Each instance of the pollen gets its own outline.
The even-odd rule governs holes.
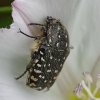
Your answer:
[[[93,80],[92,77],[89,72],[83,72],[83,74],[85,78],[85,80],[82,80],[77,86],[74,91],[74,93],[78,99],[83,100],[100,100],[100,96],[99,92],[100,86],[100,74],[98,74],[97,79],[96,85],[93,85],[97,87],[94,88],[92,84],[93,84]]]

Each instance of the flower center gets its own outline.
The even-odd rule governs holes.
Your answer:
[[[81,81],[80,83],[77,85],[77,87],[75,88],[74,92],[77,97],[78,98],[82,100],[100,100],[100,92],[99,89],[100,89],[100,74],[98,74],[98,79],[97,79],[96,87],[93,89],[93,87],[91,85],[93,82],[91,75],[89,74],[89,72],[85,72],[83,74],[85,78],[86,79]],[[92,89],[93,89],[93,90]],[[99,92],[99,93],[98,93]]]

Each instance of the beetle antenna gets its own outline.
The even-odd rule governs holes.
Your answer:
[[[27,25],[35,25],[42,26],[46,26],[46,25],[35,23],[30,23]]]
[[[19,30],[18,34],[19,32],[28,37],[38,39],[36,38],[46,37],[44,36],[35,36],[35,37],[28,35],[25,33],[20,30],[22,29],[19,29]]]

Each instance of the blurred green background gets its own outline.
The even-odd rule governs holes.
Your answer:
[[[14,0],[0,0],[0,28],[5,28],[5,27],[9,28],[10,25],[13,21],[11,13],[12,13],[12,9],[11,4]]]

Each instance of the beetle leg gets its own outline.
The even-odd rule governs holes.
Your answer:
[[[16,78],[14,79],[18,80],[19,79],[26,74],[27,70],[28,69],[26,69],[23,74]]]
[[[23,32],[19,29],[19,32],[28,37],[37,39],[44,38],[46,37],[44,36],[35,36],[35,37],[28,35],[27,34]]]
[[[37,25],[42,26],[46,26],[46,25],[35,23],[30,23],[27,25]]]
[[[18,80],[19,79],[26,74],[27,71],[31,68],[33,63],[34,63],[34,59],[39,59],[40,56],[39,56],[38,52],[35,52],[31,54],[31,60],[29,64],[27,65],[26,70],[22,73],[24,74],[22,74],[18,77],[14,79]]]
[[[36,25],[41,26],[45,26],[47,25],[35,23],[30,23],[27,25]],[[42,27],[41,30],[44,30],[44,35],[47,35],[47,29],[46,29]]]

